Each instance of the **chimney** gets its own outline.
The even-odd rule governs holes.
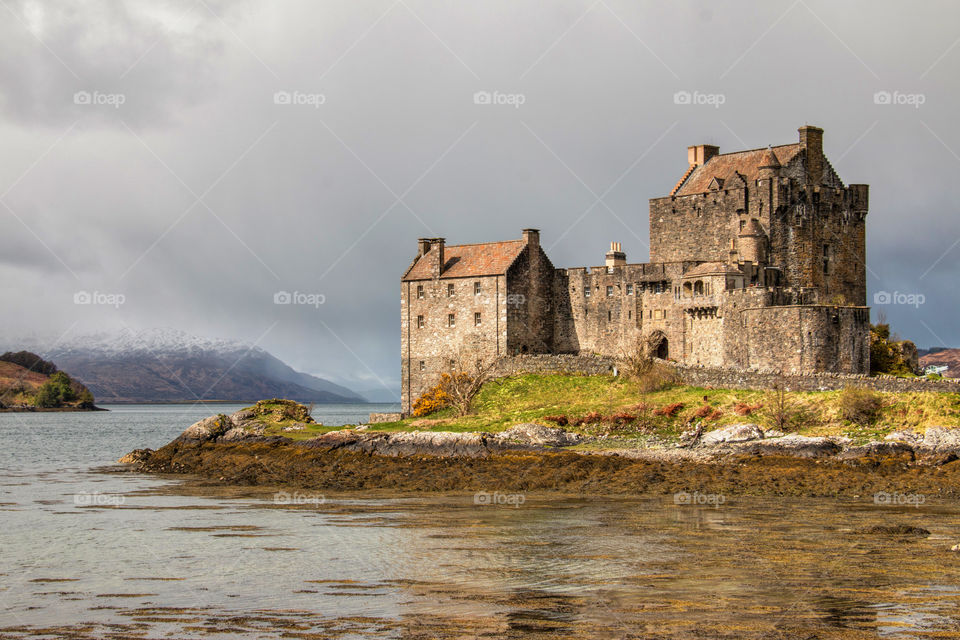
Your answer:
[[[713,157],[719,154],[719,147],[711,145],[698,145],[688,147],[688,161],[691,166],[699,166],[704,164]]]
[[[435,279],[439,278],[441,276],[445,262],[445,254],[444,250],[445,238],[430,238],[431,248],[434,253],[431,263],[431,277]]]
[[[419,238],[417,242],[418,249],[417,256],[419,258],[426,254],[430,249],[431,242],[429,238]]]
[[[807,183],[818,184],[822,181],[823,165],[823,150],[822,146],[823,138],[823,129],[813,126],[806,125],[798,129],[799,135],[799,145],[801,150],[806,152]]]
[[[539,229],[527,228],[529,229],[523,229],[522,234],[522,238],[528,246],[533,247],[539,247]]]
[[[626,265],[626,256],[621,247],[621,243],[617,242],[611,242],[610,250],[606,253],[606,265],[608,268]]]

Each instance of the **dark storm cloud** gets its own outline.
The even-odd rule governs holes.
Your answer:
[[[904,13],[902,3],[743,3],[521,2],[197,2],[95,2],[69,8],[53,2],[8,2],[0,10],[0,81],[5,149],[0,159],[0,197],[28,227],[1,206],[0,277],[32,310],[3,330],[9,336],[42,329],[55,336],[69,327],[170,326],[201,334],[256,341],[300,369],[369,386],[398,380],[398,281],[421,235],[444,236],[453,243],[515,238],[526,225],[538,227],[557,267],[599,264],[609,240],[621,241],[631,261],[647,260],[647,199],[666,194],[686,168],[686,145],[708,142],[726,151],[795,141],[797,127],[807,122],[826,128],[825,150],[844,181],[871,183],[869,230],[870,293],[925,293],[925,305],[880,305],[900,333],[922,344],[960,343],[960,332],[946,313],[960,302],[954,282],[960,228],[949,188],[960,165],[960,135],[955,124],[959,54],[956,5],[929,2]],[[119,309],[74,306],[71,298],[77,289],[124,293],[128,302]],[[277,292],[314,294],[317,305],[275,305]],[[73,101],[78,90],[90,92],[90,103]]]

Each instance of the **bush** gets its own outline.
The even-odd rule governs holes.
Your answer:
[[[740,416],[748,416],[763,407],[763,403],[752,404],[754,405],[742,402],[737,402],[733,408],[735,413]]]
[[[675,386],[679,383],[679,377],[672,367],[656,360],[651,355],[651,346],[647,340],[639,339],[632,352],[624,354],[620,359],[622,373],[625,378],[636,383],[641,393],[651,393],[663,390]]]
[[[766,407],[762,416],[768,427],[783,432],[789,432],[798,430],[812,420],[812,416],[787,395],[785,387],[782,383],[775,387],[768,402],[761,406]]]
[[[654,415],[671,417],[675,417],[684,406],[683,403],[678,402],[662,406],[653,411]]]
[[[414,403],[412,415],[415,417],[423,417],[450,406],[452,400],[447,390],[450,384],[451,375],[443,373],[439,383],[425,393]]]
[[[544,416],[543,420],[555,423],[556,424],[561,427],[567,426],[569,423],[569,418],[565,415],[554,415],[550,416]]]
[[[848,387],[840,394],[840,405],[841,415],[844,419],[861,426],[869,425],[877,419],[883,406],[883,400],[879,393],[868,389]]]
[[[74,383],[67,373],[57,371],[38,389],[33,401],[38,407],[45,408],[60,407],[63,403],[74,401],[77,397],[77,392],[74,387]]]

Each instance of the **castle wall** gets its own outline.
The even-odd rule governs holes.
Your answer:
[[[555,350],[554,331],[555,324],[554,301],[555,269],[538,243],[527,247],[508,270],[506,278],[507,337],[506,350],[508,354],[531,353],[549,353]]]
[[[735,240],[739,231],[738,212],[746,210],[748,203],[748,192],[744,187],[676,197],[672,196],[650,200],[650,263],[693,261],[727,261],[730,255],[731,241]]]
[[[403,413],[409,413],[412,403],[439,380],[441,373],[452,371],[451,359],[463,358],[468,368],[475,357],[486,361],[506,354],[507,330],[507,307],[506,284],[504,276],[452,278],[402,282],[401,291],[401,385],[401,403]],[[448,321],[449,314],[454,314],[455,324],[451,328]],[[423,299],[417,296],[417,286],[423,286]],[[423,315],[424,327],[418,327],[417,317]],[[480,313],[480,325],[475,324],[474,313]],[[448,285],[454,285],[454,295],[448,295]],[[475,283],[480,283],[480,294],[475,294]]]

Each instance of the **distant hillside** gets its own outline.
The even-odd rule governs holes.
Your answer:
[[[89,389],[66,373],[58,370],[57,366],[30,352],[20,351],[0,354],[0,410],[67,409],[83,410],[94,408],[94,398]]]
[[[296,371],[264,350],[234,341],[207,339],[172,330],[145,330],[86,336],[45,352],[45,357],[54,360],[89,386],[100,402],[139,402],[254,401],[265,398],[286,398],[302,402],[333,403],[360,403],[366,400],[354,391],[320,378]]]
[[[949,368],[944,377],[960,378],[960,349],[943,349],[943,350],[925,355],[920,356],[920,365],[923,367],[932,366],[948,366]]]

